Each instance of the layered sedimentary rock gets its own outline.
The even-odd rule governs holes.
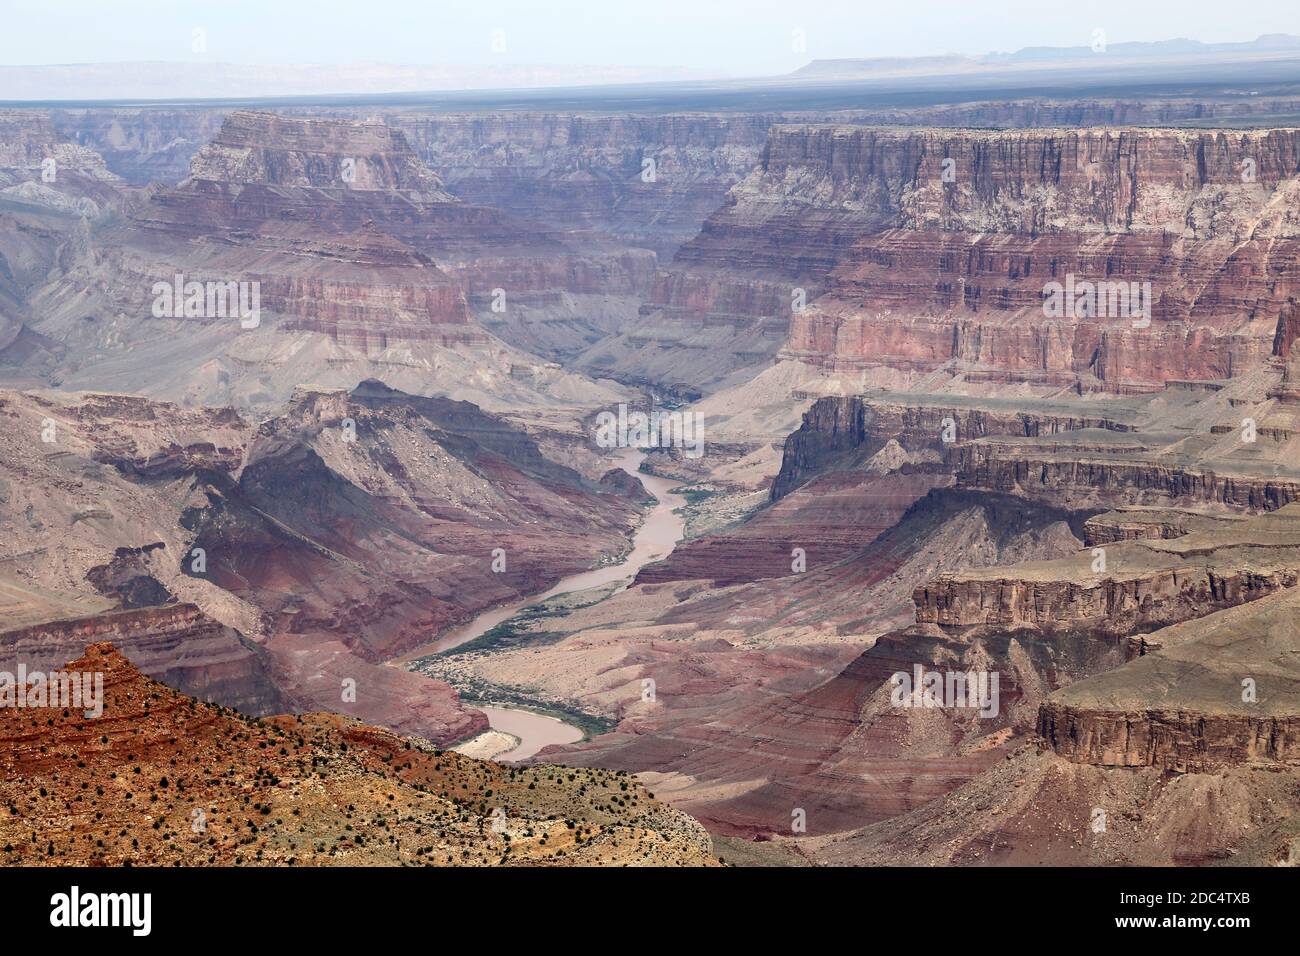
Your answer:
[[[382,111],[384,121],[401,129],[454,193],[471,202],[498,207],[532,219],[532,208],[579,223],[609,219],[613,228],[627,230],[637,244],[665,228],[680,229],[678,242],[689,239],[731,183],[705,191],[706,179],[713,171],[741,178],[760,156],[768,127],[776,123],[836,121],[875,125],[988,128],[1205,125],[1216,120],[1272,125],[1271,117],[1288,118],[1300,111],[1295,96],[1202,93],[1194,97],[1036,97],[921,106],[860,108],[777,114],[761,110],[679,114],[509,111],[455,112],[404,108]],[[192,155],[218,131],[229,109],[197,105],[188,107],[125,107],[63,108],[46,111],[56,129],[67,139],[90,147],[104,157],[109,169],[134,185],[173,184],[187,176]],[[692,175],[679,178],[673,194],[694,210],[693,225],[674,209],[666,225],[623,214],[615,205],[634,211],[639,203],[620,186],[626,171],[641,175],[641,158],[647,155]],[[285,113],[367,119],[375,114],[374,108],[286,108]],[[550,194],[540,183],[553,170],[563,179]]]
[[[184,693],[256,715],[284,712],[289,704],[271,680],[271,663],[266,650],[247,640],[235,630],[207,617],[193,604],[176,604],[114,612],[81,619],[59,620],[15,630],[0,630],[0,655],[6,671],[13,674],[21,663],[28,672],[60,669],[70,656],[78,658],[89,644],[110,641],[139,671]]]
[[[1231,767],[1209,774],[1180,774],[1149,766],[1102,767],[1076,763],[1026,745],[947,795],[895,817],[853,831],[799,842],[801,851],[829,865],[1200,866],[1226,865],[1271,866],[1295,864],[1292,805],[1296,773],[1286,765],[1272,764],[1265,773],[1257,763]]]
[[[1138,634],[1259,599],[1300,582],[1300,507],[1290,505],[1272,513],[1244,521],[1228,522],[1168,539],[1140,539],[1113,543],[1067,560],[942,575],[915,590],[916,622],[951,628],[993,626],[1011,629],[1033,628],[1047,632],[1081,630],[1100,635],[1122,636]]]
[[[1071,761],[1106,767],[1152,767],[1185,773],[1212,773],[1247,763],[1294,764],[1300,755],[1300,685],[1293,663],[1294,622],[1297,594],[1293,589],[1259,601],[1155,632],[1151,637],[1162,644],[1160,651],[1115,671],[1091,677],[1053,695],[1039,710],[1038,729],[1048,747]]]
[[[0,194],[7,198],[23,194],[12,189],[14,182],[40,182],[55,191],[61,191],[60,173],[64,175],[63,186],[74,184],[80,191],[93,193],[98,183],[99,196],[113,195],[113,187],[121,185],[121,179],[109,170],[103,156],[95,150],[68,139],[54,127],[46,113],[35,111],[0,110],[0,182],[5,188]]]
[[[267,113],[238,112],[227,117],[217,138],[198,151],[191,163],[190,177],[177,188],[158,192],[134,216],[145,255],[128,258],[127,268],[138,271],[142,297],[153,294],[154,285],[181,273],[187,281],[243,281],[259,283],[262,307],[287,319],[286,328],[320,331],[348,344],[384,346],[388,339],[474,339],[462,289],[425,254],[405,240],[431,228],[435,217],[463,213],[397,132],[381,124],[294,120]],[[486,213],[464,208],[463,223]],[[166,252],[179,241],[184,252],[179,258]]]
[[[893,212],[886,189],[853,189],[846,193],[822,184],[808,191],[792,181],[793,160],[770,134],[758,166],[730,190],[721,206],[706,220],[697,235],[679,248],[670,266],[658,276],[641,311],[641,319],[619,336],[585,354],[582,366],[621,377],[659,382],[689,393],[702,387],[715,388],[746,378],[769,362],[787,336],[791,315],[803,309],[822,288],[827,273],[838,264],[858,237],[887,226]]]
[[[439,740],[458,740],[484,728],[476,710],[473,724],[444,686],[381,664],[431,639],[490,605],[543,589],[564,574],[586,569],[603,555],[623,549],[637,507],[616,490],[587,480],[545,458],[524,433],[464,402],[414,398],[369,381],[352,393],[304,390],[285,415],[263,424],[249,447],[237,481],[212,481],[180,521],[206,556],[205,568],[186,571],[255,606],[267,617],[268,644],[280,678],[303,705],[337,710]]]
[[[923,449],[941,450],[959,443],[990,435],[1038,437],[1085,429],[1125,432],[1133,430],[1130,410],[1122,407],[1068,405],[1038,402],[1030,409],[1012,400],[966,400],[948,405],[935,396],[879,393],[865,396],[819,398],[804,415],[800,428],[785,439],[781,468],[772,485],[771,498],[775,502],[815,474],[829,469],[857,468],[892,440],[907,452]]]
[[[1074,761],[1109,767],[1152,766],[1174,772],[1213,772],[1252,761],[1270,760],[1279,761],[1293,760],[1300,749],[1300,715],[1293,714],[1283,717],[1263,717],[1246,714],[1214,714],[1176,709],[1109,712],[1052,702],[1040,709],[1039,731],[1056,752]]]
[[[1158,503],[1199,502],[1252,511],[1271,510],[1300,499],[1300,477],[1268,478],[1243,473],[1225,474],[1194,466],[1162,464],[1157,460],[1120,461],[1091,458],[1088,448],[1075,453],[1046,454],[1030,446],[1017,448],[975,444],[955,450],[959,485],[1053,497],[1073,493],[1091,494],[1116,503]]]
[[[452,197],[397,130],[382,123],[237,111],[226,116],[216,137],[192,157],[190,175],[175,187],[152,187],[129,203],[129,214],[33,289],[26,304],[37,362],[24,353],[22,382],[139,391],[168,398],[256,407],[265,412],[304,381],[348,387],[375,375],[412,390],[449,392],[506,407],[599,401],[614,397],[610,390],[519,351],[472,320],[475,312],[492,319],[494,331],[544,353],[583,346],[630,309],[653,268],[651,251],[580,249],[561,240],[560,231]],[[531,362],[533,374],[514,375]]]
[[[812,481],[774,506],[759,513],[737,528],[679,543],[667,559],[646,566],[636,575],[635,584],[655,584],[680,580],[706,580],[719,587],[768,578],[778,578],[838,563],[861,552],[866,545],[897,523],[912,506],[933,488],[950,484],[950,478],[930,468],[920,467],[902,472],[841,472]]]
[[[338,262],[357,262],[365,269],[342,295],[346,299],[365,292],[367,285],[398,286],[398,297],[377,303],[375,315],[361,318],[359,325],[382,329],[382,313],[395,306],[429,316],[444,337],[444,326],[467,323],[467,305],[503,339],[544,353],[580,348],[605,331],[602,311],[626,312],[650,278],[654,255],[610,247],[609,236],[576,243],[565,241],[565,231],[538,210],[521,215],[454,197],[397,128],[386,124],[239,112],[227,116],[220,135],[194,157],[190,177],[178,190],[158,196],[147,215],[170,231],[214,218],[241,230],[259,222],[258,233],[303,254],[327,259],[331,267],[314,270],[315,281],[348,278]],[[310,242],[321,228],[345,237],[317,250]],[[388,338],[419,339],[419,329],[406,328]],[[290,316],[310,319],[313,309],[300,307],[286,310]],[[311,224],[312,232],[303,234],[294,224]],[[373,233],[388,242],[356,239]],[[275,311],[284,304],[282,295],[269,306]],[[311,285],[296,283],[309,298]],[[418,288],[414,294],[405,291],[408,281]],[[423,266],[424,277],[410,270]]]
[[[855,241],[812,308],[793,316],[786,355],[834,370],[884,366],[922,373],[941,369],[1051,386],[1070,385],[1118,390],[1153,387],[1174,378],[1227,378],[1269,357],[1279,316],[1291,307],[1298,254],[1294,217],[1287,211],[1296,190],[1300,134],[1293,130],[1217,133],[1167,130],[1031,131],[898,131],[837,127],[774,128],[768,157],[784,157],[784,180],[832,197],[878,203],[888,226]],[[1062,285],[1057,300],[1049,298],[1050,283]]]
[[[1243,519],[1235,515],[1201,514],[1178,510],[1154,508],[1122,508],[1091,517],[1084,524],[1085,544],[1089,547],[1120,541],[1175,538],[1192,532],[1228,527]]]
[[[781,470],[772,484],[775,501],[810,477],[826,470],[859,469],[891,439],[911,455],[926,451],[941,460],[959,487],[994,491],[1052,503],[1068,500],[1081,509],[1130,509],[1135,527],[1098,528],[1098,543],[1132,537],[1167,537],[1196,527],[1203,519],[1143,517],[1140,509],[1174,511],[1195,505],[1227,522],[1235,514],[1274,510],[1296,499],[1300,476],[1292,464],[1297,422],[1278,363],[1273,362],[1228,382],[1171,381],[1160,391],[1105,398],[996,398],[964,395],[873,391],[855,398],[823,398],[812,405],[801,427],[786,440]]]

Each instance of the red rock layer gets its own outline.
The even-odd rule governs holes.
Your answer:
[[[1229,378],[1273,353],[1279,318],[1291,312],[1300,289],[1300,241],[1290,201],[1300,163],[1300,132],[1289,130],[1230,134],[1167,130],[1031,131],[1006,132],[877,130],[840,127],[774,128],[759,189],[770,198],[789,180],[855,207],[874,203],[887,227],[856,240],[824,284],[826,291],[809,310],[793,313],[786,355],[822,367],[853,369],[878,365],[924,373],[942,367],[1052,386],[1090,382],[1114,390],[1156,386],[1173,378]],[[1150,322],[1144,327],[1127,312],[1098,317],[1044,314],[1044,286],[1068,277],[1084,282],[1150,283]]]
[[[1228,378],[1272,355],[1278,318],[1294,309],[1292,298],[1300,288],[1300,243],[1294,240],[1190,242],[1172,235],[1115,235],[1098,238],[947,234],[932,230],[891,230],[859,244],[853,262],[836,271],[831,288],[814,309],[793,316],[786,354],[816,365],[838,368],[885,366],[925,372],[953,363],[956,368],[997,369],[1024,380],[1058,385],[1093,379],[1114,387],[1156,385],[1175,378]],[[1071,275],[1092,281],[1151,283],[1151,327],[1138,329],[1130,316],[1065,319],[1044,316],[1044,286]]]
[[[207,617],[192,603],[114,612],[75,620],[61,620],[0,633],[0,656],[11,674],[21,662],[29,671],[54,669],[81,655],[88,644],[110,640],[140,671],[185,693],[254,714],[276,713],[286,709],[286,700],[271,681],[271,664],[265,650],[244,639],[237,631]]]

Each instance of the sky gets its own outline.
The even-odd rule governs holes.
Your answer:
[[[1300,4],[1295,0],[1259,0],[1229,5],[1217,0],[1071,0],[907,0],[843,2],[753,0],[365,0],[0,0],[0,65],[19,65],[150,60],[250,63],[386,63],[484,66],[499,63],[577,66],[602,65],[685,68],[723,76],[758,76],[787,72],[817,58],[1010,51],[1026,46],[1088,46],[1096,29],[1104,30],[1109,43],[1182,37],[1212,42],[1244,41],[1265,33],[1300,33]],[[204,49],[195,52],[194,30],[203,30]],[[804,48],[798,49],[795,31],[802,31]]]

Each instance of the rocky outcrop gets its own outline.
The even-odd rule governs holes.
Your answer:
[[[72,142],[55,129],[48,114],[37,111],[0,110],[0,171],[0,182],[7,186],[13,181],[5,179],[23,170],[36,179],[58,185],[60,171],[84,187],[96,180],[108,186],[120,183],[119,177],[110,172],[102,155],[94,149]]]
[[[1249,512],[1273,510],[1300,499],[1300,480],[1221,474],[1208,470],[1150,461],[1089,460],[1084,457],[1037,454],[1032,450],[1014,451],[979,442],[954,448],[957,481],[960,487],[981,488],[1053,500],[1073,494],[1115,504],[1170,504],[1196,502],[1221,505]]]
[[[1159,649],[1120,668],[1089,677],[1057,692],[1039,708],[1038,731],[1045,745],[1070,761],[1108,767],[1152,767],[1184,773],[1213,773],[1242,764],[1295,763],[1300,757],[1300,685],[1294,660],[1294,619],[1300,591],[1292,588],[1252,602],[1159,630],[1148,636]],[[1266,519],[1255,519],[1262,530]]]
[[[420,247],[441,217],[459,221],[461,228],[492,215],[454,202],[397,131],[376,123],[292,119],[267,113],[237,112],[227,117],[216,139],[193,156],[190,176],[179,186],[154,192],[135,212],[132,226],[121,235],[120,283],[134,293],[128,306],[133,313],[158,317],[157,284],[239,281],[258,285],[258,308],[282,319],[283,329],[319,332],[352,347],[381,349],[395,341],[472,342],[484,338],[471,324],[463,288]],[[173,301],[162,317],[230,321],[202,307],[193,315]]]
[[[1300,754],[1300,717],[1254,717],[1243,715],[1219,715],[1173,709],[1138,712],[1108,712],[1080,709],[1051,701],[1040,708],[1038,732],[1054,751],[1069,760],[1106,767],[1153,767],[1179,773],[1213,773],[1251,761],[1294,761]]]
[[[1012,403],[987,402],[945,406],[932,397],[917,396],[917,404],[910,404],[903,398],[875,395],[819,398],[804,415],[800,428],[786,438],[781,468],[772,485],[771,500],[778,501],[813,474],[834,467],[853,467],[892,439],[908,450],[928,448],[938,450],[990,435],[1038,437],[1085,429],[1125,432],[1133,427],[1121,419],[1129,416],[1127,410],[1117,408],[1113,417],[1066,406],[1055,409],[1048,403],[1038,403],[1036,410],[1014,410]]]
[[[1034,628],[1048,631],[1086,630],[1099,635],[1120,636],[1143,632],[1266,596],[1279,589],[1294,586],[1300,579],[1300,569],[1284,569],[1268,572],[1246,571],[1227,572],[1184,566],[1141,573],[1139,577],[1097,575],[1097,580],[1026,580],[1013,577],[967,579],[945,574],[915,589],[916,622],[951,627],[986,625],[1011,629]],[[1092,556],[1086,553],[1077,559],[1080,570],[1087,568]]]
[[[102,678],[102,714],[91,716],[60,706],[5,707],[0,714],[0,797],[9,808],[0,824],[7,865],[367,865],[716,865],[710,837],[694,819],[655,800],[640,783],[608,770],[555,775],[552,768],[513,769],[432,748],[426,743],[329,713],[254,719],[182,694],[143,675],[113,644],[96,642],[60,669]],[[492,793],[493,814],[480,801],[485,789]],[[139,825],[144,811],[155,826]]]
[[[191,179],[220,183],[365,191],[401,191],[420,201],[447,201],[440,179],[422,164],[401,133],[382,123],[300,119],[267,112],[239,111],[226,118],[217,137],[200,149],[190,164]]]
[[[1225,528],[1242,519],[1234,515],[1227,514],[1219,515],[1167,509],[1138,509],[1134,508],[1111,511],[1087,519],[1084,524],[1084,541],[1088,548],[1122,541],[1177,538],[1192,532]]]

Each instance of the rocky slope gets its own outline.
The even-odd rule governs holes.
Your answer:
[[[945,797],[881,823],[800,844],[804,852],[828,863],[880,864],[884,863],[1066,865],[1295,865],[1300,851],[1293,809],[1297,784],[1296,733],[1300,702],[1294,666],[1296,588],[1148,634],[1151,651],[1115,668],[1075,682],[1051,695],[1039,708],[1035,739]]]
[[[426,744],[345,718],[318,714],[257,720],[190,698],[142,675],[109,643],[93,643],[67,670],[103,674],[104,713],[95,719],[59,708],[5,708],[0,723],[3,800],[8,806],[0,831],[8,865],[716,865],[710,838],[697,822],[655,800],[627,774],[553,767],[513,769],[432,749]]]

